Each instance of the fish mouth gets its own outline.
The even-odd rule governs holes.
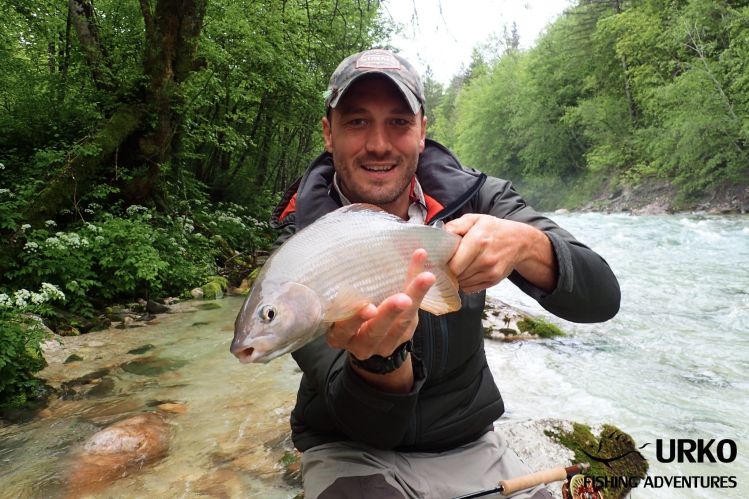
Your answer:
[[[241,363],[251,363],[253,360],[253,356],[255,349],[252,347],[246,347],[248,348],[243,348],[239,350],[232,352],[238,359]]]

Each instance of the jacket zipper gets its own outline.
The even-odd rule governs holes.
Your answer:
[[[438,213],[429,221],[428,225],[433,225],[450,217],[453,215],[478,193],[479,190],[483,185],[487,178],[486,174],[481,173],[475,183],[467,191],[451,204]]]

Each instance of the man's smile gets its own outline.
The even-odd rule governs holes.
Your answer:
[[[382,164],[378,163],[367,163],[360,166],[368,172],[380,173],[384,173],[388,172],[392,170],[396,167],[396,163],[386,163]]]

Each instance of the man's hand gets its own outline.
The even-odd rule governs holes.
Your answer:
[[[362,308],[357,315],[350,319],[335,323],[327,335],[327,342],[331,347],[349,350],[357,359],[364,360],[374,355],[389,356],[401,344],[411,339],[418,323],[418,310],[422,300],[436,279],[434,275],[423,270],[427,255],[425,250],[419,248],[412,256],[407,275],[404,292],[398,293],[387,298],[378,306],[369,304]]]
[[[495,285],[508,276],[513,270],[517,270],[524,278],[545,291],[550,292],[555,288],[557,277],[556,261],[550,241],[544,233],[530,225],[483,214],[467,214],[446,224],[445,229],[462,237],[461,243],[449,263],[450,268],[458,278],[460,288],[469,293],[478,292]]]
[[[399,345],[411,339],[418,323],[418,309],[425,295],[436,280],[433,274],[423,271],[427,256],[426,250],[421,249],[414,251],[407,273],[404,292],[387,297],[379,306],[369,304],[360,309],[357,315],[350,319],[335,323],[327,335],[326,340],[331,347],[347,350],[359,360],[364,360],[374,355],[390,356]],[[360,377],[369,383],[386,391],[409,392],[413,384],[413,372],[410,354],[405,363],[393,372],[383,375],[370,373],[355,367]]]

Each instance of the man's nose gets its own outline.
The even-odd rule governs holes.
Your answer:
[[[390,152],[391,146],[385,124],[377,124],[372,126],[367,137],[366,148],[368,152],[378,156],[384,155]]]

